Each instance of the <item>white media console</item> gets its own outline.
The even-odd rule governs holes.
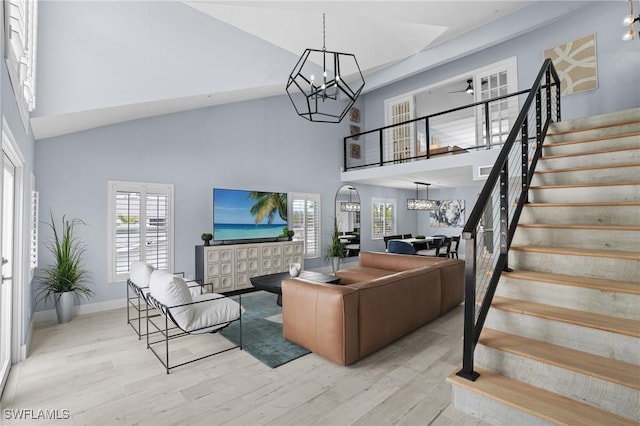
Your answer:
[[[304,241],[274,241],[270,242],[208,246],[195,246],[196,272],[196,279],[200,279],[204,284],[213,284],[213,292],[225,292],[243,289],[251,287],[250,277],[288,271],[291,263],[299,263],[303,268],[304,252]]]

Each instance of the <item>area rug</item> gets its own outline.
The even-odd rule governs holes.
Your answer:
[[[275,368],[286,363],[309,353],[306,349],[287,341],[282,336],[282,323],[281,308],[276,303],[277,295],[261,291],[242,295],[241,303],[245,310],[242,316],[242,345],[244,350],[271,368]],[[240,324],[237,320],[219,333],[238,345]]]

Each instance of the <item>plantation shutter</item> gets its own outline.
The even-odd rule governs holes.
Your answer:
[[[10,78],[19,107],[20,112],[26,129],[30,111],[35,109],[35,75],[37,28],[37,0],[6,0],[4,4],[6,21],[5,33],[6,43],[5,55]]]
[[[396,234],[396,200],[372,199],[372,239],[381,239],[387,235],[392,235]]]
[[[136,260],[141,260],[146,262],[157,269],[171,271],[173,267],[173,222],[172,218],[173,204],[173,187],[169,185],[141,184],[117,182],[111,182],[112,205],[110,217],[111,255],[110,281],[119,281],[127,279],[131,263]]]
[[[320,257],[320,194],[313,194],[293,193],[288,196],[291,200],[291,212],[292,210],[290,225],[291,229],[295,232],[294,240],[303,240],[305,248],[305,258]]]

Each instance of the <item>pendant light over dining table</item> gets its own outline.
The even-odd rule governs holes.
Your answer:
[[[331,51],[326,50],[325,31],[325,16],[323,12],[323,45],[322,50],[314,49],[306,49],[298,61],[288,79],[286,90],[298,115],[310,121],[321,122],[339,123],[351,108],[364,87],[365,82],[354,54]]]

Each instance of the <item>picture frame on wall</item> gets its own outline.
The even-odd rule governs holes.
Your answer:
[[[358,140],[359,138],[359,134],[361,131],[360,127],[355,125],[350,125],[350,135],[352,136],[352,140]]]
[[[361,157],[361,152],[360,145],[352,142],[350,152],[351,158],[358,159],[362,158]]]
[[[358,108],[354,107],[353,106],[350,110],[349,114],[350,120],[351,122],[360,123],[360,112]]]
[[[560,79],[561,95],[569,95],[591,90],[598,89],[597,77],[596,37],[594,33],[571,41],[566,42],[557,46],[544,51],[544,58],[550,58],[552,61]]]

